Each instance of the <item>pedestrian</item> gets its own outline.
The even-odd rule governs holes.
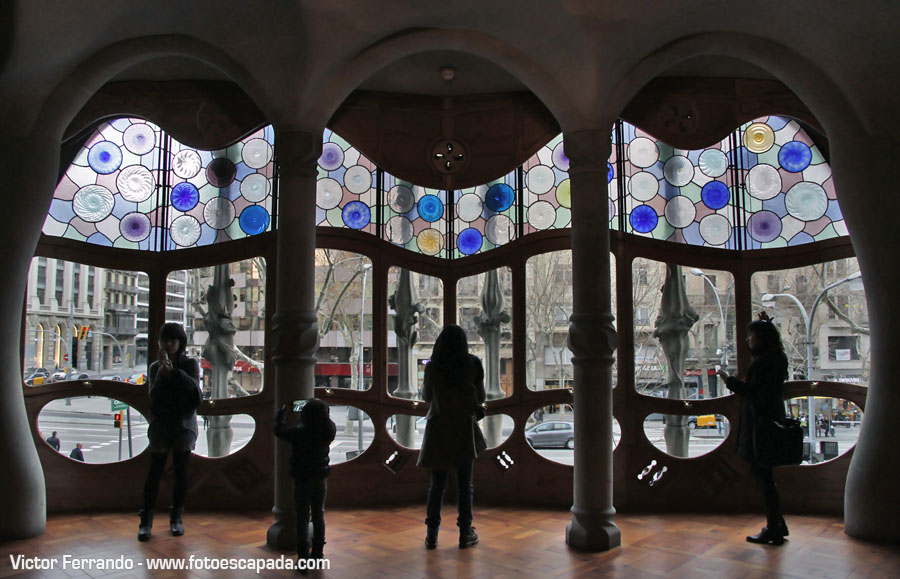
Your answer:
[[[311,399],[301,407],[299,422],[290,428],[286,422],[287,406],[282,407],[276,414],[274,428],[275,436],[292,443],[291,474],[294,480],[294,499],[297,529],[297,545],[298,559],[322,559],[325,541],[325,530],[324,507],[327,490],[327,478],[330,473],[329,460],[330,445],[336,435],[336,426],[329,416],[329,407],[323,400]],[[313,525],[313,534],[310,542],[308,531],[310,517]]]
[[[60,440],[57,435],[57,431],[53,431],[50,437],[46,439],[46,442],[53,448],[57,451],[61,450],[60,449]]]
[[[164,323],[160,329],[158,341],[159,348],[158,359],[152,363],[149,369],[149,384],[150,414],[148,432],[150,460],[150,467],[145,481],[138,537],[139,542],[150,540],[153,517],[160,481],[164,472],[168,454],[172,453],[175,476],[172,501],[170,509],[170,531],[173,536],[180,536],[184,534],[182,518],[188,483],[188,459],[195,446],[198,431],[196,410],[202,401],[199,383],[199,364],[197,360],[186,355],[187,337],[183,327],[176,323]]]
[[[750,463],[751,473],[764,498],[767,522],[758,534],[746,537],[747,541],[754,543],[780,545],[784,543],[784,537],[789,534],[782,513],[779,494],[773,475],[773,469],[767,465],[766,457],[757,454],[753,440],[755,424],[785,417],[783,387],[788,375],[788,361],[785,354],[778,329],[765,312],[761,312],[756,320],[750,323],[747,329],[747,342],[753,357],[744,381],[721,370],[717,374],[725,380],[726,387],[739,395],[741,399],[737,454]],[[815,420],[815,416],[811,414],[810,419]]]
[[[78,442],[72,450],[69,455],[69,457],[75,460],[79,461],[84,462],[83,447],[82,443]]]
[[[419,467],[431,469],[427,501],[426,518],[427,532],[425,542],[428,549],[436,549],[444,491],[449,471],[456,471],[459,538],[459,548],[466,548],[479,542],[473,524],[473,469],[476,455],[487,447],[477,421],[485,416],[483,405],[485,400],[484,371],[480,360],[469,353],[465,332],[458,325],[446,325],[437,339],[429,363],[425,366],[423,397],[430,405],[418,463]]]

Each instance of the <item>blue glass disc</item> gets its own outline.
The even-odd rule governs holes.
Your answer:
[[[796,173],[802,171],[808,167],[812,158],[812,153],[809,147],[804,143],[797,141],[792,141],[783,145],[778,154],[778,161],[784,169],[790,172]]]
[[[361,229],[370,223],[371,213],[370,209],[365,203],[358,201],[353,201],[346,204],[342,212],[342,219],[346,226],[353,229]]]
[[[476,229],[472,228],[468,228],[459,233],[457,240],[457,245],[460,252],[465,255],[470,255],[479,251],[483,244],[483,239],[482,234]]]
[[[181,182],[173,187],[171,193],[171,201],[174,208],[183,212],[189,211],[195,207],[199,201],[199,191],[194,185],[188,182]]]
[[[433,195],[424,195],[418,202],[418,213],[426,222],[434,222],[442,217],[444,209],[443,204],[437,196]]]
[[[117,170],[121,165],[123,158],[121,150],[117,145],[109,141],[100,141],[92,146],[88,153],[88,162],[92,169],[99,174],[109,174]]]
[[[501,212],[511,207],[514,201],[514,192],[511,186],[503,183],[493,185],[488,189],[485,200],[485,203],[490,210],[496,212]]]
[[[267,229],[269,222],[269,215],[263,206],[256,205],[252,205],[245,208],[241,213],[239,219],[240,229],[249,235],[256,235],[262,233]]]
[[[608,166],[607,179],[608,183],[609,183],[613,180],[614,176],[614,170],[612,165],[608,162],[607,165]]]
[[[631,225],[634,230],[641,233],[647,233],[654,230],[658,222],[658,217],[654,209],[647,205],[641,205],[633,209],[629,219]]]
[[[710,181],[701,189],[701,197],[705,205],[711,209],[716,210],[720,209],[726,206],[729,200],[730,196],[729,190],[725,184],[719,181]]]

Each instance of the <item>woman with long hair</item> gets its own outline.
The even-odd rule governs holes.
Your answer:
[[[786,417],[783,396],[783,385],[788,376],[788,363],[777,327],[765,312],[760,312],[757,319],[749,324],[747,330],[747,343],[753,357],[747,372],[746,382],[721,370],[717,373],[725,380],[726,386],[741,397],[740,418],[738,434],[738,454],[750,463],[752,476],[764,499],[767,523],[758,534],[746,537],[747,541],[754,543],[780,545],[784,543],[784,537],[788,535],[788,529],[782,514],[779,492],[775,483],[772,466],[767,466],[765,457],[759,456],[753,441],[755,424]]]
[[[449,471],[456,471],[459,538],[459,548],[465,548],[478,543],[478,537],[471,525],[473,517],[473,475],[474,461],[478,453],[486,448],[485,440],[476,421],[484,416],[483,404],[485,400],[484,371],[480,360],[469,353],[465,331],[457,325],[446,325],[436,340],[431,358],[425,368],[423,398],[430,403],[418,466],[431,469],[427,501],[426,533],[426,548],[435,549],[440,524],[443,495]]]
[[[202,398],[199,382],[199,362],[186,354],[187,337],[182,325],[175,323],[164,323],[160,330],[158,341],[159,346],[158,359],[152,363],[149,369],[149,386],[150,412],[148,432],[150,460],[150,466],[144,486],[143,507],[140,512],[138,541],[150,540],[153,517],[160,481],[164,472],[168,454],[172,453],[175,476],[170,517],[170,531],[173,536],[184,535],[182,517],[188,485],[188,459],[195,446],[198,433],[196,410],[199,406]]]

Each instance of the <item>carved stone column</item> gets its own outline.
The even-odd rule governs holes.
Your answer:
[[[394,393],[398,398],[412,399],[415,393],[414,384],[416,374],[416,364],[412,357],[412,349],[417,341],[417,314],[421,313],[423,307],[418,303],[414,286],[408,269],[401,268],[396,291],[389,298],[391,307],[395,311],[393,326],[397,341],[398,371],[398,386]],[[398,415],[396,419],[396,439],[399,444],[412,448],[415,443],[415,417],[408,415]]]
[[[611,150],[609,129],[593,131],[580,131],[564,134],[565,152],[570,161],[572,212],[573,311],[569,333],[569,346],[573,353],[575,446],[574,453],[574,487],[572,517],[566,533],[567,544],[573,548],[592,551],[608,550],[621,545],[620,531],[614,523],[612,456],[612,367],[617,340],[611,309],[610,252],[608,217],[607,163]]]
[[[24,298],[30,264],[56,181],[57,161],[59,157],[59,141],[40,141],[33,136],[19,137],[11,130],[2,130],[0,141],[0,168],[6,175],[18,175],[18,185],[27,195],[7,195],[4,201],[9,218],[0,229],[0,262],[4,276],[4,283],[0,284],[0,300],[8,306],[0,309],[0,319],[7,331],[0,333],[0,351],[3,357],[0,372],[0,451],[4,458],[4,473],[0,479],[0,541],[22,539],[44,533],[46,520],[46,498],[45,481],[32,434],[32,426],[27,418],[22,388],[22,363],[20,345]]]
[[[280,168],[277,252],[277,302],[270,335],[272,357],[275,367],[276,409],[294,400],[313,398],[315,356],[318,346],[318,332],[315,305],[315,225],[316,163],[321,151],[321,134],[301,132],[278,132],[276,136],[276,152]],[[273,512],[276,519],[267,534],[267,545],[282,549],[296,548],[296,531],[292,495],[292,482],[289,472],[290,444],[275,439],[275,487]]]
[[[504,394],[500,386],[499,374],[500,356],[500,331],[502,323],[509,323],[511,318],[509,313],[503,310],[504,300],[499,281],[499,271],[495,269],[486,273],[481,297],[482,313],[474,319],[485,345],[485,380],[486,400],[492,400],[502,398]],[[502,415],[493,415],[485,418],[485,437],[489,448],[498,446],[502,440]]]

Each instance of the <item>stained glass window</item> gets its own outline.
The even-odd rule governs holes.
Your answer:
[[[396,178],[389,174],[384,174],[385,190],[385,202],[383,206],[385,221],[383,232],[384,238],[397,245],[431,256],[445,256],[448,245],[447,234],[447,224],[448,216],[446,191],[421,187]]]
[[[462,257],[479,253],[504,245],[517,238],[517,206],[516,171],[487,184],[454,192],[455,205],[454,220],[455,246],[454,257]]]
[[[375,164],[367,158],[336,133],[326,129],[323,135],[323,147],[318,166],[316,224],[322,226],[344,227],[375,234],[376,215],[377,173]]]
[[[156,125],[141,119],[121,118],[100,125],[83,145],[57,186],[43,229],[44,234],[114,247],[157,251],[199,246],[242,238],[270,230],[272,225],[274,157],[273,153],[274,131],[271,125],[222,150],[206,151],[190,148],[172,139]]]
[[[673,148],[631,125],[623,122],[625,159],[627,232],[675,242],[741,249],[760,249],[802,244],[847,234],[832,182],[830,168],[818,148],[795,120],[771,116],[743,125],[721,141],[701,150],[684,150]]]

